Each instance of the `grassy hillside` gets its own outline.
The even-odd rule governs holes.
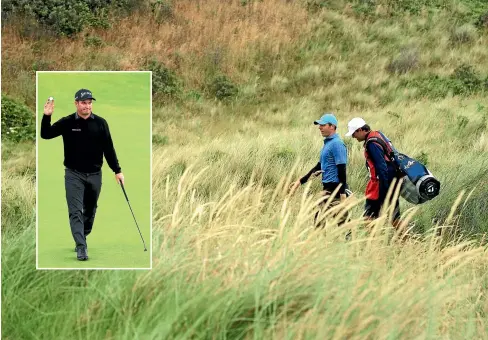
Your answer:
[[[124,339],[197,338],[201,339],[266,338],[434,339],[488,338],[487,312],[488,152],[488,4],[481,0],[323,1],[177,1],[137,2],[128,16],[115,11],[103,18],[106,28],[86,25],[81,32],[65,38],[45,27],[32,33],[22,20],[5,20],[2,25],[2,92],[33,111],[35,107],[35,70],[153,70],[153,270],[149,272],[35,272],[35,154],[33,141],[10,141],[2,128],[2,328],[5,339],[39,339],[86,338]],[[388,135],[400,151],[422,160],[442,183],[440,197],[416,208],[400,201],[411,236],[405,243],[391,232],[386,216],[376,222],[374,234],[368,234],[360,218],[367,175],[360,143],[345,139],[349,154],[348,179],[356,197],[345,204],[354,218],[344,229],[336,228],[330,215],[327,232],[313,230],[312,223],[320,185],[316,179],[291,197],[286,190],[289,183],[309,170],[317,161],[322,140],[312,122],[326,111],[334,111],[339,119],[339,132],[343,137],[348,119],[359,116]],[[353,242],[343,241],[346,228],[353,229]]]

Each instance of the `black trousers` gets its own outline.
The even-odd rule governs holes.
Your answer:
[[[380,214],[382,206],[385,204],[385,200],[376,200],[366,199],[364,211],[364,215],[373,219],[378,218]],[[400,207],[400,194],[394,202],[392,201],[390,203],[392,206],[394,203],[393,217],[393,221],[399,221],[401,216]],[[397,186],[402,185],[402,181],[397,181],[394,187],[392,189],[394,193],[396,189],[397,191]],[[389,186],[392,186],[393,178],[391,178],[389,182]],[[391,201],[393,197],[390,197]]]
[[[87,247],[86,236],[89,235],[92,229],[97,208],[97,203],[101,189],[102,181],[102,175],[101,171],[93,173],[84,173],[71,169],[65,168],[65,179],[66,199],[68,208],[70,225],[72,234],[77,247],[82,246]]]
[[[334,190],[338,187],[340,183],[333,182],[330,182],[326,183],[322,183],[323,185],[324,194],[327,196],[332,194]],[[322,210],[322,206],[324,206],[327,200],[326,200],[319,205],[319,209],[316,213],[314,219],[314,224],[316,228],[322,227],[324,226],[319,223],[317,223],[320,211]],[[331,208],[341,203],[340,198],[340,194],[338,191],[332,200],[328,208],[330,209]],[[338,222],[339,226],[345,223],[347,220],[349,216],[349,212],[348,211]]]
[[[375,219],[379,217],[381,209],[384,203],[385,202],[379,202],[378,200],[374,200],[366,199],[364,215],[373,219]],[[394,203],[395,205],[393,212],[393,221],[395,221],[399,220],[401,216],[399,200],[399,196]]]
[[[323,190],[329,192],[331,195],[335,189],[341,184],[337,182],[328,182],[326,183],[322,183],[323,187]],[[335,197],[336,199],[340,199],[340,194],[341,193],[337,192]]]

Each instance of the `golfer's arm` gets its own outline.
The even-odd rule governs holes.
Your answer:
[[[321,170],[321,165],[319,161],[306,175],[301,178],[300,179],[300,183],[302,184],[306,183],[312,174],[317,171]]]
[[[346,164],[336,164],[338,171],[339,182],[341,185],[341,186],[339,190],[339,194],[345,194],[346,185],[347,181],[346,170]]]
[[[335,163],[338,171],[338,178],[341,185],[339,190],[339,194],[345,194],[346,185],[347,179],[346,173],[347,155],[347,151],[346,146],[342,143],[336,143],[334,148],[332,150],[334,158]]]
[[[121,169],[117,158],[113,143],[108,125],[105,121],[104,123],[105,137],[105,141],[104,154],[106,159],[109,166],[114,172],[116,174],[120,173]]]
[[[383,202],[385,198],[388,191],[388,171],[386,162],[384,158],[384,154],[382,148],[378,144],[374,143],[368,143],[367,148],[368,146],[368,151],[374,163],[379,182],[380,189],[379,190],[379,201]]]
[[[62,118],[52,125],[51,124],[51,118],[52,116],[44,114],[42,118],[41,125],[40,136],[44,139],[51,139],[59,136],[62,135],[64,126],[66,121]]]

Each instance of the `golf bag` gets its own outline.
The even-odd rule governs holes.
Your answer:
[[[409,157],[403,154],[399,153],[396,155],[397,163],[401,171],[407,175],[403,177],[403,181],[400,193],[403,198],[409,202],[415,204],[421,204],[434,198],[440,193],[440,183],[425,166],[416,160]]]
[[[400,194],[404,199],[413,204],[421,204],[434,198],[440,193],[440,183],[424,165],[418,161],[404,154],[400,153],[395,149],[390,141],[380,132],[379,133],[383,138],[376,138],[374,137],[367,140],[367,143],[371,142],[375,142],[381,145],[386,155],[395,166],[399,180],[402,181],[402,186],[400,190]],[[390,148],[386,146],[385,141],[389,144]],[[388,153],[389,148],[391,151]]]

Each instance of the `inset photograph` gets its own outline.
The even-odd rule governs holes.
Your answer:
[[[108,72],[37,72],[37,220],[36,269],[152,269],[151,220],[151,72]]]

